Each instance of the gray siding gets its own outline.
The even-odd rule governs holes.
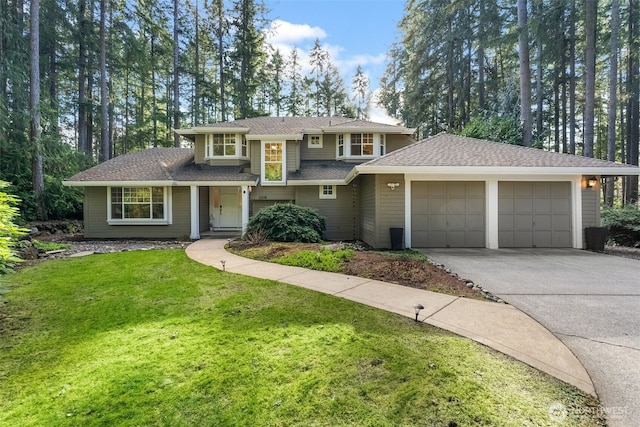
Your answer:
[[[205,163],[205,135],[200,134],[195,136],[194,151],[195,149],[194,159],[195,163]]]
[[[601,225],[600,196],[601,189],[599,185],[597,187],[592,189],[584,188],[582,190],[582,216],[583,238],[583,248],[586,248],[586,239],[584,235],[584,229],[588,227],[598,227]]]
[[[326,219],[326,238],[329,240],[353,240],[357,238],[358,225],[357,196],[357,186],[352,185],[342,186],[336,186],[337,194],[336,199],[319,199],[319,185],[312,186],[296,187],[296,204],[318,210]]]
[[[107,187],[85,187],[85,199],[84,212],[85,226],[84,233],[86,238],[169,238],[188,239],[190,234],[190,187],[172,187],[173,220],[171,225],[136,226],[132,225],[108,225],[107,220]]]
[[[292,172],[297,171],[300,167],[300,145],[298,141],[286,141],[286,167],[288,172]]]
[[[359,202],[360,234],[360,239],[371,246],[376,247],[376,236],[375,232],[376,226],[376,194],[375,175],[361,175],[358,179]]]
[[[300,144],[300,158],[303,160],[332,160],[336,158],[336,134],[323,134],[323,148],[308,148],[308,135],[305,135],[303,140]]]
[[[261,175],[261,145],[260,141],[249,141],[250,147],[251,174],[257,175]]]
[[[386,137],[386,145],[387,153],[391,152],[415,142],[415,141],[411,136],[407,135],[403,135],[387,134]]]
[[[406,190],[403,175],[398,174],[390,175],[376,175],[376,197],[377,201],[376,212],[376,244],[372,246],[379,248],[391,248],[390,233],[389,228],[404,228],[405,202],[405,192]],[[387,185],[388,182],[399,183],[401,185],[392,191]]]

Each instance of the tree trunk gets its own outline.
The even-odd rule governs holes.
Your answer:
[[[111,159],[111,150],[109,129],[108,108],[109,110],[108,88],[106,62],[106,4],[107,0],[100,0],[100,36],[99,34],[100,54],[99,64],[100,70],[100,87],[101,109],[101,159],[103,162]]]
[[[30,109],[31,116],[30,139],[32,154],[32,185],[36,206],[36,214],[38,219],[43,220],[47,219],[46,208],[44,196],[44,179],[42,149],[41,130],[40,89],[39,56],[40,51],[39,34],[39,0],[31,0],[30,10]]]
[[[619,0],[612,0],[611,7],[611,49],[610,54],[609,87],[608,118],[607,143],[607,160],[611,161],[615,161],[616,147],[616,124],[617,102],[618,54],[619,11]],[[605,183],[605,202],[607,206],[613,206],[614,198],[614,181],[613,177],[607,177]]]
[[[86,41],[85,37],[88,37],[88,33],[86,15],[86,0],[80,0],[78,12],[79,29],[78,34],[78,112],[78,137],[77,150],[87,155],[91,155],[91,151],[88,144],[87,125],[87,106],[86,91],[87,69],[86,46]]]
[[[173,137],[174,147],[180,147],[180,140],[179,135],[174,131],[180,127],[180,107],[179,76],[179,43],[178,20],[178,12],[179,0],[174,0],[173,5],[173,130],[174,128]]]
[[[596,54],[596,31],[597,9],[597,0],[585,1],[585,31],[586,35],[585,58],[585,102],[584,125],[584,148],[583,155],[586,157],[594,157],[594,130],[595,108],[595,78],[596,66],[595,62]]]
[[[571,0],[569,32],[569,85],[569,151],[571,155],[576,153],[576,100],[576,57],[575,53],[576,37],[575,38],[576,30],[576,13],[575,0]]]
[[[638,5],[636,0],[629,0],[629,16],[628,49],[629,54],[627,81],[628,102],[627,113],[627,149],[628,163],[634,165],[638,165],[640,110],[640,60],[638,51],[640,48],[638,41]],[[638,200],[638,176],[627,176],[626,195],[626,202],[632,204],[636,204]]]
[[[521,117],[523,129],[523,137],[522,141],[524,146],[529,147],[532,145],[532,123],[531,100],[531,76],[529,58],[528,31],[527,28],[527,0],[518,0],[517,4],[518,16],[519,53],[520,86],[521,108]]]

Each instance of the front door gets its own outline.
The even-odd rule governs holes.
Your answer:
[[[210,197],[210,217],[212,224],[214,230],[227,229],[237,229],[241,228],[241,193],[239,187],[212,187]]]

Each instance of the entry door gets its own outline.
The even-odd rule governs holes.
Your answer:
[[[213,220],[213,225],[214,229],[236,229],[241,227],[241,200],[239,187],[215,187],[211,189],[212,194],[210,196],[211,203],[210,208],[210,215]]]

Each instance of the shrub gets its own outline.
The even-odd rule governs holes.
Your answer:
[[[267,238],[274,241],[289,242],[320,242],[324,237],[324,233],[326,226],[325,219],[316,210],[307,207],[303,207],[290,203],[278,204],[262,209],[255,215],[250,220],[246,230],[247,235],[260,231],[265,233]]]
[[[19,199],[10,194],[0,191],[0,274],[8,272],[16,262],[20,261],[13,247],[18,237],[26,233],[26,230],[17,226],[14,222],[18,215],[18,209],[14,206],[18,203]],[[8,186],[6,182],[0,181],[0,190]]]
[[[636,205],[628,205],[624,207],[607,207],[602,210],[602,215],[601,220],[603,226],[608,228],[609,234],[609,238],[617,244],[625,246],[633,246],[640,241],[640,211]]]

